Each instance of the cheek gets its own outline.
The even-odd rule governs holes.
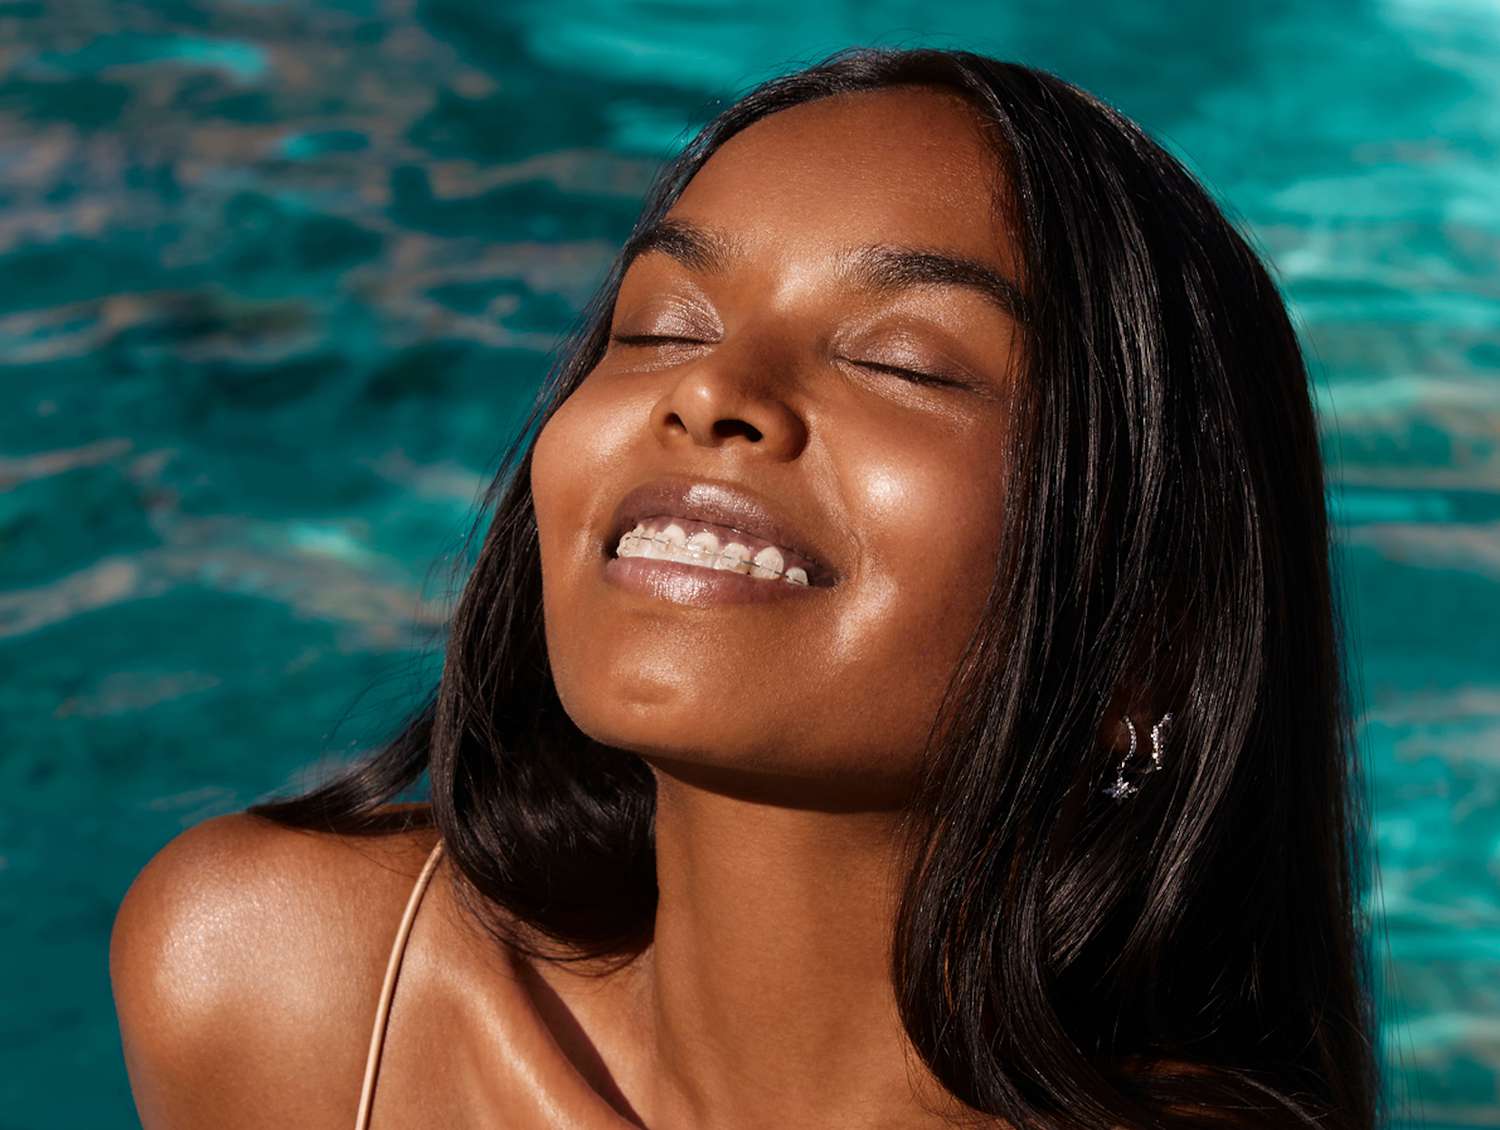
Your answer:
[[[576,470],[577,461],[593,459],[594,451],[588,440],[591,422],[592,407],[586,381],[557,408],[539,432],[532,451],[531,483],[540,522],[545,522],[550,513],[575,489],[580,477]]]
[[[944,448],[936,459],[924,453],[887,476],[881,499],[885,506],[880,518],[882,530],[891,530],[890,571],[903,579],[909,589],[926,595],[912,602],[937,620],[932,627],[968,631],[993,577],[1004,505],[1004,485],[998,449],[986,443],[964,448]]]
[[[861,567],[856,596],[840,621],[837,649],[844,664],[861,668],[877,691],[871,701],[899,704],[924,726],[980,616],[993,575],[1004,507],[1000,438],[991,428],[974,428],[962,433],[887,437],[888,442],[851,444],[844,462],[848,507],[861,534]],[[856,450],[881,456],[855,459]]]
[[[532,453],[530,478],[539,531],[544,579],[581,547],[579,543],[590,535],[589,521],[599,479],[617,465],[626,439],[624,423],[630,414],[620,405],[608,401],[598,381],[585,380],[552,415],[539,432]]]
[[[532,452],[530,479],[537,522],[543,603],[543,620],[550,672],[565,708],[587,733],[602,698],[595,684],[606,678],[608,643],[620,636],[601,626],[598,607],[602,548],[596,538],[603,516],[599,506],[613,504],[615,490],[621,490],[631,444],[639,442],[642,413],[649,411],[651,401],[621,397],[600,374],[585,379],[539,430]]]
[[[575,510],[576,479],[568,457],[568,452],[579,447],[571,433],[569,409],[565,403],[539,432],[532,454],[530,477],[538,534],[538,549],[544,589],[555,583],[555,563],[561,559],[562,549],[557,537],[567,521],[566,515]]]
[[[582,669],[576,644],[579,635],[567,614],[570,603],[566,595],[573,588],[572,562],[577,549],[574,539],[586,528],[582,517],[587,500],[586,489],[596,452],[588,441],[592,411],[582,385],[552,415],[538,433],[532,452],[530,479],[536,517],[542,584],[544,633],[554,684],[566,707],[577,672]]]

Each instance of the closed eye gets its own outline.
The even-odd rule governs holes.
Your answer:
[[[618,343],[628,345],[642,345],[672,343],[701,345],[713,343],[694,339],[669,335],[641,334],[624,334],[616,333],[611,335],[611,340]]]
[[[870,361],[851,360],[847,363],[870,370],[892,374],[917,384],[940,387],[970,388],[969,383],[921,371]],[[611,335],[611,341],[628,346],[640,346],[666,344],[699,345],[709,345],[713,342],[671,335],[647,334],[627,334],[615,333]]]
[[[884,372],[899,376],[914,383],[941,387],[970,388],[969,383],[916,370],[876,362],[852,360],[848,363],[878,372]]]

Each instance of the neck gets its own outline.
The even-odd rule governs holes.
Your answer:
[[[654,1044],[655,1080],[648,1125],[730,1128],[793,1125],[918,1126],[939,1121],[922,1109],[914,1083],[928,1099],[941,1094],[909,1047],[895,1006],[888,947],[899,888],[897,812],[827,812],[754,801],[701,789],[659,771],[655,839],[660,896],[653,942],[641,971],[639,1005]]]

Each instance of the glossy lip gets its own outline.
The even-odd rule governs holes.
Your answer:
[[[603,552],[611,559],[622,535],[647,516],[664,515],[719,524],[776,544],[808,560],[815,568],[809,572],[809,587],[826,587],[837,583],[840,576],[829,555],[813,537],[758,496],[735,485],[720,481],[664,477],[645,482],[628,492],[618,504],[604,539]]]

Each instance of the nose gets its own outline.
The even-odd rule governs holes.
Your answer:
[[[777,460],[791,460],[807,445],[806,421],[787,401],[778,382],[732,371],[727,357],[722,356],[687,366],[654,407],[652,421],[659,441],[665,446],[688,444],[715,447],[733,444],[746,448],[746,454]]]

